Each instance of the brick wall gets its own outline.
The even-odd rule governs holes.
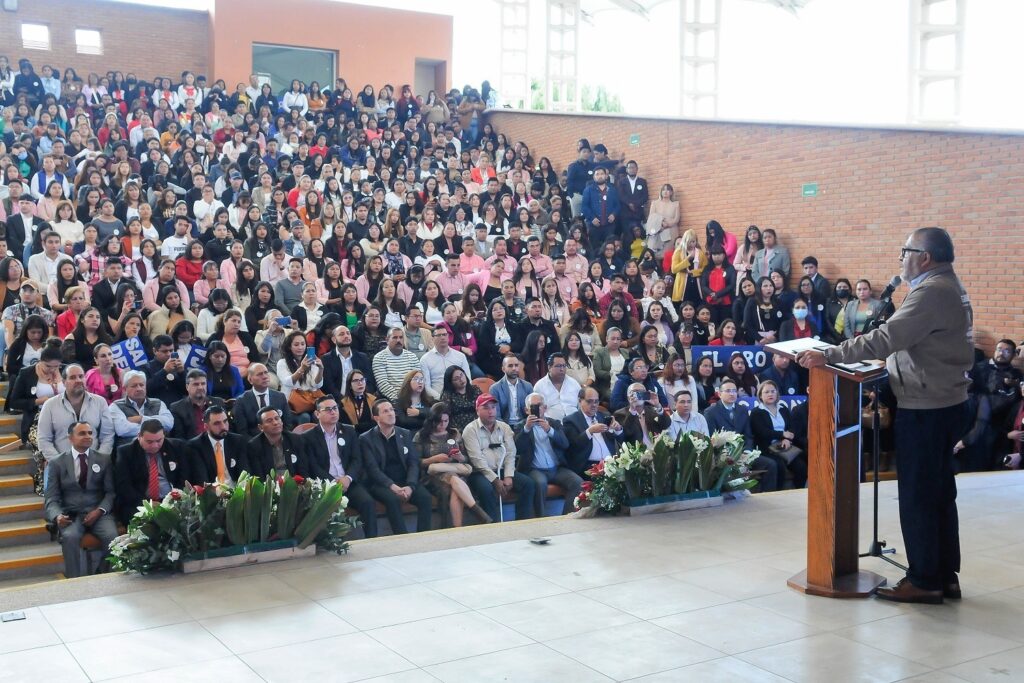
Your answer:
[[[712,217],[741,239],[747,224],[776,228],[781,241],[790,248],[796,273],[802,256],[815,255],[825,276],[867,277],[878,291],[899,270],[898,253],[909,230],[934,224],[951,231],[957,250],[956,268],[970,294],[974,308],[979,345],[990,349],[1001,336],[1024,340],[1024,300],[1019,282],[1024,271],[1024,135],[840,128],[836,127],[756,124],[495,111],[487,115],[497,130],[528,144],[535,159],[548,155],[559,172],[576,157],[575,146],[580,137],[605,144],[614,158],[621,152],[637,161],[654,197],[661,183],[672,183],[681,202],[684,228],[697,228],[703,242],[704,226]],[[801,185],[816,181],[818,196],[802,197]],[[628,144],[632,134],[641,136],[638,147]]]
[[[32,61],[38,73],[45,63],[61,68],[73,67],[84,80],[89,72],[104,73],[109,70],[132,71],[141,79],[148,80],[158,75],[165,75],[177,80],[181,72],[186,69],[209,75],[209,16],[206,12],[183,10],[92,0],[20,0],[17,12],[0,11],[0,50],[9,57],[14,69],[19,58],[26,57]],[[21,22],[46,24],[50,30],[51,50],[27,50],[22,47]],[[77,53],[74,29],[92,29],[101,31],[104,55],[82,55]]]

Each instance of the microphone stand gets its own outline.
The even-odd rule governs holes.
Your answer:
[[[872,540],[867,552],[861,553],[859,557],[877,557],[907,572],[908,567],[885,555],[895,554],[896,550],[887,546],[887,541],[879,539],[879,484],[880,462],[880,420],[879,403],[880,383],[887,376],[883,375],[869,382],[873,392],[872,406],[872,458],[873,480],[873,523]],[[876,319],[869,323],[877,327],[884,323],[883,314],[893,305],[889,302]]]

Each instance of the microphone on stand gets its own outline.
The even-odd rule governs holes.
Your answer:
[[[895,311],[895,307],[892,302],[892,296],[897,288],[902,284],[902,279],[899,275],[895,275],[890,281],[880,295],[880,299],[883,303],[881,310],[867,323],[866,328],[868,330],[875,329],[884,324],[887,320]]]

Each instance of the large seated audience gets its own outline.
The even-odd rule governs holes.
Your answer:
[[[806,485],[806,374],[783,357],[755,353],[772,341],[813,337],[836,343],[870,329],[885,309],[870,281],[826,278],[814,256],[789,253],[784,227],[730,226],[701,217],[705,230],[685,230],[675,187],[643,178],[637,163],[583,139],[575,159],[553,161],[483,122],[490,88],[414,95],[409,87],[291,82],[283,93],[256,79],[230,86],[189,72],[142,82],[132,73],[78,74],[0,57],[0,293],[4,331],[0,344],[9,384],[7,410],[22,413],[21,435],[38,453],[49,519],[59,527],[67,554],[89,528],[106,542],[144,499],[160,499],[174,487],[278,471],[341,481],[368,537],[378,535],[378,513],[396,534],[406,532],[405,515],[415,510],[417,531],[431,529],[436,509],[444,526],[504,519],[503,503],[514,499],[516,519],[544,515],[549,493],[558,493],[568,513],[591,467],[629,441],[651,442],[662,432],[737,430],[759,451],[760,491]],[[975,426],[958,447],[962,470],[1019,467],[1024,421],[1016,344],[1004,339],[974,372]]]

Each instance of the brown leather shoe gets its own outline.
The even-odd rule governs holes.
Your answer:
[[[931,604],[943,604],[943,591],[937,590],[932,591],[920,589],[913,584],[905,577],[892,587],[881,587],[876,590],[876,596],[880,599],[897,602],[906,603]]]
[[[944,598],[954,600],[960,600],[962,596],[960,585],[958,581],[954,581],[946,584],[943,590],[943,594]]]

